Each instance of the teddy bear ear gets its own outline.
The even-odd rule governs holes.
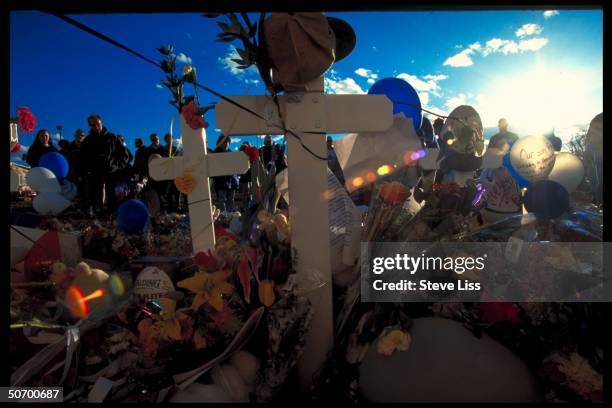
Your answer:
[[[87,263],[83,262],[82,262],[78,264],[75,269],[77,274],[91,275],[92,273],[91,269]]]

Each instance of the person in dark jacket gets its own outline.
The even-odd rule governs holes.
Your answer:
[[[139,138],[135,138],[135,145],[136,149],[134,157],[133,171],[137,181],[140,182],[145,177],[147,173],[146,168],[146,162],[148,150],[144,145],[143,139]]]
[[[26,157],[26,162],[33,168],[38,167],[38,163],[40,159],[45,153],[58,151],[52,144],[49,132],[44,129],[42,129],[37,132],[36,137],[33,143],[28,150]]]
[[[81,146],[86,136],[85,132],[80,128],[75,131],[74,139],[69,146],[68,160],[69,164],[69,171],[67,179],[72,182],[77,186],[79,201],[82,210],[86,210],[84,207],[87,201],[85,196],[86,188],[84,181],[85,179],[85,174],[83,174],[80,164],[81,158]]]
[[[269,168],[268,167],[269,162],[273,160],[274,156],[273,146],[272,139],[270,135],[266,135],[264,139],[264,145],[259,150],[260,159],[263,163],[265,168]]]
[[[213,183],[213,187],[216,193],[217,202],[216,207],[220,209],[220,211],[225,212],[232,211],[234,207],[234,196],[239,187],[239,179],[237,175],[229,175],[227,176],[218,176],[212,178]],[[217,140],[216,148],[214,149],[213,153],[220,153],[229,152],[230,138],[227,136],[221,135]]]
[[[90,132],[81,145],[81,167],[86,177],[86,182],[88,186],[88,207],[93,207],[93,211],[99,214],[104,210],[104,197],[106,201],[108,213],[115,211],[115,185],[119,177],[129,164],[129,155],[126,149],[117,136],[107,130],[99,115],[92,115],[88,117]]]

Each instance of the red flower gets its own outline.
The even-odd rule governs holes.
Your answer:
[[[489,323],[495,323],[503,321],[509,321],[513,323],[519,323],[518,314],[518,309],[515,304],[507,302],[486,302],[480,304],[480,311],[482,320]]]
[[[194,255],[194,259],[195,263],[200,267],[208,271],[215,271],[217,268],[217,263],[215,258],[210,249],[209,249],[207,253],[201,251]]]
[[[183,107],[181,111],[187,123],[191,128],[195,130],[208,127],[208,123],[204,119],[197,111],[197,107],[194,101],[192,101]]]
[[[10,152],[12,153],[19,152],[21,148],[21,145],[17,142],[13,147]]]
[[[17,107],[18,121],[18,127],[20,132],[27,133],[32,132],[35,128],[37,124],[37,120],[31,111],[29,107]]]
[[[255,147],[246,147],[244,151],[247,155],[249,158],[250,163],[252,163],[258,160],[259,160],[259,150]]]
[[[231,239],[237,243],[238,243],[238,240],[235,235],[224,228],[215,228],[215,234],[216,238],[225,237]]]

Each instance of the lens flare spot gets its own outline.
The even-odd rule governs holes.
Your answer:
[[[375,182],[377,178],[377,177],[375,173],[370,171],[366,175],[366,180],[371,183]]]
[[[109,285],[111,293],[116,296],[122,296],[125,292],[125,286],[118,274],[112,274],[109,278]]]
[[[352,181],[353,186],[355,187],[359,187],[363,185],[364,184],[364,180],[362,177],[358,176],[359,177],[355,177]]]
[[[380,166],[377,170],[377,174],[380,176],[382,176],[390,174],[393,170],[393,169],[391,166],[387,165],[382,165],[384,166]]]
[[[332,199],[334,195],[332,191],[330,190],[325,190],[322,194],[323,198],[328,201]]]

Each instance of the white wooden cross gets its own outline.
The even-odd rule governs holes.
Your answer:
[[[304,145],[323,160],[316,157],[307,151],[293,133],[285,135],[288,151],[288,178],[289,182],[291,238],[294,267],[302,277],[316,269],[321,273],[327,284],[309,293],[315,309],[311,328],[306,340],[306,346],[298,367],[302,391],[306,391],[312,382],[312,374],[321,366],[333,344],[332,281],[331,270],[327,189],[327,160],[326,133],[341,133],[367,131],[384,131],[392,125],[392,103],[385,95],[325,95],[323,76],[305,85],[305,91],[287,93],[279,97],[280,113],[287,129],[298,134]],[[227,135],[283,134],[278,109],[269,96],[232,96],[231,99],[259,114],[263,120],[223,100],[216,105],[216,124]],[[317,134],[307,132],[322,132]]]
[[[149,167],[149,174],[155,180],[172,180],[188,171],[196,180],[196,187],[188,196],[188,202],[193,249],[194,253],[214,248],[215,242],[214,227],[209,180],[210,177],[235,174],[242,174],[249,169],[249,158],[242,152],[235,152],[207,154],[206,133],[203,128],[194,130],[186,123],[184,117],[180,114],[180,124],[184,154],[182,157],[158,158],[151,160]]]

